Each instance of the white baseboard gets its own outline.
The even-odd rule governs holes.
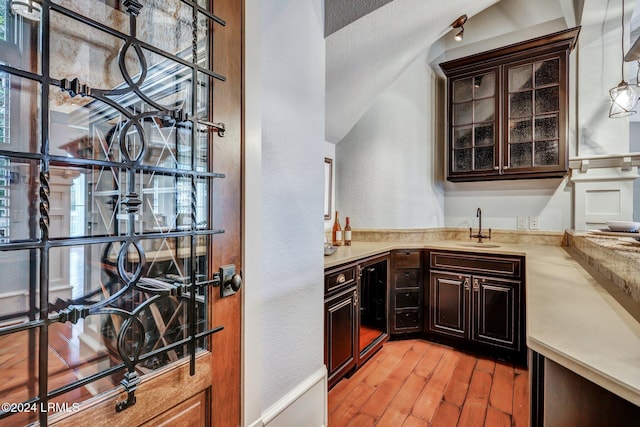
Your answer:
[[[321,427],[326,426],[328,422],[327,415],[327,371],[325,366],[323,366],[285,395],[269,408],[262,413],[261,419],[251,424],[250,427],[260,427],[264,426],[273,427],[285,427],[298,426]]]

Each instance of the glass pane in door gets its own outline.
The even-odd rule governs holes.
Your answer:
[[[489,73],[485,74],[481,74],[473,77],[474,95],[474,99],[493,97],[495,93],[495,73]]]
[[[513,167],[533,167],[533,158],[532,154],[533,144],[531,143],[518,143],[516,144],[510,144],[510,153],[509,151],[510,159],[510,165]]]
[[[211,138],[217,125],[212,118],[211,98],[216,83],[225,79],[211,70],[210,41],[217,19],[196,6],[208,7],[209,3],[178,0],[141,2],[108,0],[46,2],[32,21],[7,12],[6,1],[0,0],[0,175],[0,265],[5,278],[0,289],[16,295],[0,308],[0,378],[9,379],[0,388],[0,398],[7,402],[79,402],[118,387],[135,394],[138,377],[189,356],[207,345],[205,337],[214,332],[207,323],[208,287],[213,276],[208,260],[213,236],[223,231],[212,229],[212,182],[223,175],[212,171]],[[48,414],[9,415],[0,413],[0,423],[22,424],[33,421],[46,422]],[[41,31],[42,22],[49,23],[49,32]],[[47,378],[38,378],[40,367],[47,373]]]
[[[473,97],[473,80],[470,76],[469,78],[460,79],[453,82],[453,102],[458,103],[466,101],[470,101]]]
[[[535,156],[534,160],[536,166],[550,166],[559,164],[559,144],[558,140],[554,140],[550,141],[540,141],[535,143]]]
[[[555,84],[559,83],[559,60],[557,57],[552,59],[535,63],[534,67],[535,73],[535,82],[536,86],[543,86],[551,84]]]

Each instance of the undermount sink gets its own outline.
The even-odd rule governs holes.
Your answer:
[[[456,243],[461,246],[472,247],[496,248],[501,246],[498,244],[491,243],[487,243],[481,242],[483,243],[475,242],[465,242],[463,243]]]

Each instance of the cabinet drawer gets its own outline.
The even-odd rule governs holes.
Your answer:
[[[420,250],[405,250],[403,251],[396,251],[394,256],[395,262],[395,268],[420,268]]]
[[[395,296],[395,305],[397,309],[406,308],[416,308],[420,307],[420,290],[403,290],[401,291],[396,291]]]
[[[350,286],[355,282],[356,274],[356,267],[352,266],[341,270],[329,272],[330,273],[325,274],[325,294],[327,294],[343,287]]]
[[[490,255],[480,255],[452,252],[434,252],[430,252],[430,268],[441,270],[472,272],[476,274],[484,274],[511,277],[520,277],[522,273],[522,259],[514,257],[501,257]]]
[[[404,270],[397,270],[395,273],[395,289],[404,288],[414,288],[419,287],[419,269],[406,269]]]
[[[420,328],[421,324],[421,316],[419,311],[403,311],[401,312],[397,312],[395,317],[396,323],[396,330],[405,329],[415,329]]]

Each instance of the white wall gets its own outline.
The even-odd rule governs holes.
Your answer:
[[[581,32],[580,31],[577,60],[580,72],[578,80],[578,155],[586,155],[629,152],[629,123],[627,118],[610,119],[608,115],[610,104],[609,89],[616,87],[621,80],[621,65],[622,61],[620,16],[622,1],[610,2],[607,8],[605,17],[602,16],[601,0],[585,0]],[[627,24],[625,31],[625,52],[629,45],[629,28]],[[630,82],[631,78],[628,62],[625,66],[625,80]],[[633,5],[629,3],[625,15],[630,19]]]
[[[342,141],[336,145],[337,171],[337,207],[342,217],[350,215],[354,228],[388,228],[477,227],[476,208],[481,207],[483,211],[483,228],[517,229],[517,216],[538,217],[540,230],[561,230],[572,227],[571,191],[565,179],[526,180],[503,182],[461,183],[444,182],[440,173],[445,161],[443,148],[436,143],[435,133],[441,126],[442,116],[437,118],[435,113],[444,111],[444,101],[436,99],[434,85],[435,73],[426,63],[433,53],[424,53],[398,77],[392,85],[380,94],[378,98]],[[545,33],[564,29],[557,19],[547,25],[540,24],[534,29]],[[502,8],[495,7],[493,20],[507,20]],[[491,18],[488,10],[478,15],[486,27]],[[493,47],[499,46],[503,36],[485,42]],[[575,131],[571,142],[575,152]],[[531,37],[543,34],[527,34]]]
[[[337,167],[336,204],[342,218],[350,215],[353,228],[417,228],[440,227],[444,225],[444,211],[442,190],[436,186],[433,177],[436,164],[435,146],[431,116],[434,112],[432,108],[434,87],[431,78],[433,74],[426,62],[426,54],[418,57],[379,97],[341,142],[336,147]]]
[[[262,112],[261,87],[262,45],[261,41],[262,25],[262,0],[245,0],[244,45],[244,93],[243,112],[244,124],[243,191],[243,293],[243,313],[242,338],[243,342],[242,379],[242,425],[246,426],[260,422],[263,406],[262,397],[263,367],[262,354],[264,333],[262,329],[263,285],[262,256],[263,229],[262,184]]]
[[[572,183],[565,179],[521,180],[472,183],[443,183],[431,169],[433,162],[445,163],[444,155],[434,147],[433,132],[441,126],[440,120],[435,120],[428,100],[433,98],[432,87],[433,71],[420,65],[422,58],[405,70],[389,88],[384,91],[336,148],[338,163],[337,206],[342,216],[350,215],[355,228],[421,228],[438,226],[457,227],[477,227],[476,207],[483,209],[483,228],[517,229],[517,216],[538,217],[540,230],[562,230],[573,227]],[[619,64],[620,11],[618,3],[609,5],[604,17],[601,3],[596,0],[587,0],[582,15],[582,27],[577,46],[570,58],[569,156],[629,152],[628,119],[608,119],[609,102],[608,90],[620,81],[620,67],[608,64]],[[522,41],[522,30],[474,44],[475,53],[484,50],[483,43],[490,47],[500,46],[500,40]],[[500,22],[510,18],[501,5],[478,15],[485,28],[491,21]],[[556,19],[530,28],[536,34],[526,33],[529,38],[564,29],[561,20]],[[438,53],[430,52],[429,61],[436,64],[440,61],[432,58]],[[436,108],[445,109],[443,102]],[[469,30],[475,25],[470,21]]]
[[[324,370],[323,333],[323,225],[324,77],[323,1],[319,0],[247,0],[245,6],[247,25],[261,25],[261,34],[255,34],[255,28],[247,28],[246,43],[246,108],[251,114],[246,116],[246,143],[245,164],[260,155],[261,182],[257,182],[255,171],[245,170],[245,230],[252,229],[254,234],[244,236],[245,256],[252,245],[261,246],[261,265],[253,270],[253,283],[246,283],[244,365],[247,369],[244,380],[244,425],[262,425],[266,412],[273,425],[277,425],[279,413],[274,413],[274,405],[286,412],[287,406],[281,402],[294,389],[299,390],[300,385]],[[320,410],[311,413],[324,415],[325,400],[316,402]],[[260,197],[258,210],[254,212],[251,197]],[[321,425],[325,420],[310,420],[311,425]],[[258,335],[258,346],[254,349],[252,340]],[[250,64],[259,68],[258,72],[249,68]],[[259,270],[260,278],[254,275]]]
[[[445,210],[446,214],[445,223],[447,227],[477,228],[476,210],[479,206],[482,210],[482,223],[483,231],[487,228],[500,229],[517,229],[517,216],[538,217],[540,230],[563,230],[571,227],[572,221],[571,188],[566,179],[522,180],[468,183],[446,183]]]

